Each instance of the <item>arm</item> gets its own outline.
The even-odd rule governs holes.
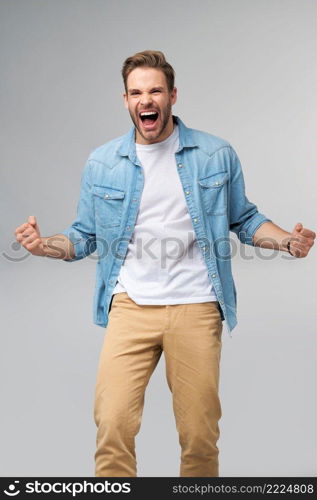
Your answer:
[[[62,233],[47,237],[41,237],[39,228],[35,216],[29,216],[28,221],[15,229],[16,240],[31,253],[36,256],[44,256],[58,259],[62,259],[67,262],[71,262],[82,259],[92,253],[96,250],[96,238],[95,229],[94,208],[91,190],[90,167],[89,162],[85,166],[81,179],[81,183],[80,198],[77,207],[77,216],[74,222],[65,230]]]
[[[282,251],[288,251],[287,244],[291,237],[291,233],[284,230],[272,222],[266,222],[259,227],[253,236],[253,245],[258,247],[265,248],[274,249]]]
[[[298,257],[305,257],[314,243],[316,237],[316,233],[304,227],[300,223],[296,224],[292,232],[285,231],[262,214],[258,212],[256,205],[250,202],[245,194],[245,187],[242,169],[239,159],[233,148],[230,146],[230,158],[229,165],[231,174],[229,202],[229,214],[230,230],[236,233],[241,242],[246,244],[284,251],[288,251],[287,244],[289,240],[290,244],[290,251],[293,256]]]
[[[230,173],[229,197],[228,201],[229,209],[229,229],[234,232],[242,243],[250,245],[254,245],[253,237],[262,225],[272,224],[272,221],[263,214],[259,212],[256,205],[249,201],[245,193],[245,186],[243,173],[240,161],[234,149],[230,146],[229,151],[229,157],[225,157]]]
[[[35,216],[28,216],[28,222],[21,225],[15,231],[16,240],[33,255],[36,256],[49,257],[59,259],[74,259],[75,254],[73,245],[67,237],[62,234],[58,234],[50,237],[41,237],[40,233],[40,229]]]
[[[314,243],[316,237],[316,233],[304,227],[300,223],[296,224],[292,232],[288,232],[271,222],[266,222],[258,228],[253,237],[253,244],[262,248],[266,248],[275,249],[281,251],[288,251],[287,244],[290,241],[290,251],[293,256],[300,258],[307,256],[307,255]]]
[[[59,235],[55,238],[63,236],[72,244],[70,251],[73,249],[73,254],[67,258],[62,259],[67,262],[71,262],[82,259],[95,251],[97,247],[96,242],[94,206],[92,191],[91,168],[89,161],[88,160],[82,173],[81,180],[80,197],[77,206],[77,216],[73,223]],[[66,246],[69,245],[65,239],[61,244]]]
[[[67,260],[71,260],[75,259],[75,253],[74,246],[70,240],[66,236],[62,234],[58,234],[53,236],[47,237],[41,237],[42,244],[43,246],[44,256],[54,258]]]

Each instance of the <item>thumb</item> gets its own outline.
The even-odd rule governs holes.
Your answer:
[[[303,224],[300,222],[298,222],[295,226],[293,230],[293,234],[294,232],[296,233],[300,233],[300,232],[303,228]]]
[[[28,219],[28,223],[32,225],[36,232],[40,235],[40,230],[35,216],[29,216]]]
[[[28,223],[29,223],[34,226],[37,224],[36,217],[34,216],[29,216],[28,219]]]

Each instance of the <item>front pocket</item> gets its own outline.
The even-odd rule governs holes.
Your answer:
[[[205,178],[197,180],[199,184],[202,200],[202,202],[207,214],[212,215],[221,215],[226,214],[227,210],[227,189],[229,176],[227,172],[223,171],[224,172],[219,172]]]
[[[125,196],[125,192],[116,188],[107,186],[93,185],[92,192],[94,196],[96,224],[106,228],[119,226],[121,222],[123,207],[123,201]]]

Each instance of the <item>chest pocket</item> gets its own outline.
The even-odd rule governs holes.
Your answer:
[[[227,200],[228,194],[227,192],[229,175],[228,173],[223,171],[224,172],[219,172],[205,178],[198,180],[199,185],[202,199],[202,202],[207,214],[212,215],[221,215],[226,214],[227,210]]]
[[[96,224],[106,228],[109,228],[119,226],[121,222],[123,207],[123,201],[125,196],[125,192],[116,188],[105,186],[93,185],[92,192],[94,196]]]

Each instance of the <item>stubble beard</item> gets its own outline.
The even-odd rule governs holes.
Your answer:
[[[160,113],[160,117],[162,121],[162,124],[159,130],[154,137],[150,137],[143,134],[142,130],[138,125],[138,118],[136,118],[134,114],[129,110],[129,113],[132,121],[134,125],[143,139],[147,141],[149,140],[153,141],[157,139],[165,130],[168,124],[171,114],[172,107],[169,103]],[[153,134],[153,132],[149,132],[149,134]]]

